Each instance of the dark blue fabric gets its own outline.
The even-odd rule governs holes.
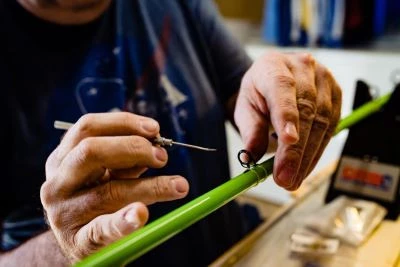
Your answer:
[[[47,225],[43,217],[42,213],[38,210],[34,210],[28,205],[11,214],[4,220],[2,224],[2,228],[3,232],[1,236],[0,249],[4,251],[8,251],[17,247],[22,243],[33,236],[42,233],[48,229]]]
[[[217,153],[207,153],[178,148],[169,149],[169,161],[166,167],[160,170],[150,170],[147,175],[168,174],[180,174],[188,179],[191,187],[189,196],[183,200],[169,203],[160,203],[150,207],[151,221],[224,182],[230,177],[227,159],[223,104],[239,87],[241,78],[250,64],[250,60],[234,39],[226,31],[211,0],[163,1],[155,0],[115,1],[106,13],[95,22],[79,26],[60,26],[41,21],[22,10],[14,0],[7,0],[0,3],[0,31],[5,38],[0,42],[0,76],[2,83],[1,89],[8,104],[4,124],[9,126],[0,130],[8,139],[2,140],[3,153],[9,156],[6,163],[0,191],[0,218],[5,218],[29,204],[32,210],[40,208],[39,189],[45,178],[44,167],[46,158],[59,142],[63,132],[52,128],[54,120],[75,121],[85,113],[124,110],[155,118],[160,122],[162,135],[179,141],[217,148]],[[145,266],[160,264],[164,266],[204,266],[241,238],[245,231],[242,214],[236,203],[232,202],[139,259],[135,264]],[[8,228],[5,223],[2,238],[15,237],[19,227]]]

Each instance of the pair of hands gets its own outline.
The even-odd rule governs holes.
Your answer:
[[[182,176],[163,176],[139,178],[147,168],[161,168],[167,163],[168,155],[163,148],[152,145],[149,140],[159,135],[159,124],[152,119],[127,113],[86,114],[66,133],[60,144],[49,157],[46,163],[46,180],[41,189],[41,198],[50,225],[60,246],[72,262],[77,261],[143,226],[148,220],[148,211],[146,205],[162,201],[168,201],[185,197],[189,189],[187,181]],[[341,91],[329,71],[319,64],[308,54],[283,54],[272,52],[257,60],[244,76],[236,103],[234,117],[247,149],[258,159],[264,154],[267,148],[269,127],[273,127],[278,135],[278,147],[275,155],[274,178],[278,184],[290,190],[296,189],[315,165],[332,135],[340,116],[341,100]]]

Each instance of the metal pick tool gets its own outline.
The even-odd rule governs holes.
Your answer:
[[[186,147],[188,148],[201,150],[206,151],[217,151],[217,149],[212,148],[208,148],[194,145],[178,142],[173,141],[172,139],[168,139],[163,137],[158,137],[153,140],[152,139],[153,144],[159,145],[162,146],[169,146],[176,145]],[[74,125],[72,123],[61,121],[56,120],[54,123],[54,127],[57,129],[67,130]]]
[[[172,139],[168,139],[163,137],[159,137],[155,139],[154,138],[153,143],[162,146],[170,146],[175,145],[182,146],[190,148],[195,149],[206,151],[216,151],[216,149],[212,148],[208,148],[194,145],[178,142],[173,141]]]

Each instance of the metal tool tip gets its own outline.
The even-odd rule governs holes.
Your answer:
[[[195,145],[194,145],[183,143],[173,141],[172,144],[186,147],[194,149],[196,149],[204,151],[213,152],[217,151],[217,149],[212,148],[208,148]]]

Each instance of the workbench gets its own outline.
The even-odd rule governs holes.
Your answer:
[[[360,247],[354,247],[341,243],[338,252],[333,256],[323,257],[311,259],[306,259],[295,255],[290,252],[290,237],[297,227],[302,225],[304,217],[316,211],[324,205],[324,198],[329,185],[329,179],[332,172],[334,171],[336,164],[332,163],[317,174],[312,177],[309,177],[299,191],[293,193],[293,200],[278,208],[260,225],[242,240],[211,264],[211,266],[249,266],[253,267],[264,266],[283,266],[287,267],[310,266],[334,266],[391,267],[395,266],[400,267],[400,218],[396,221],[384,220]]]

